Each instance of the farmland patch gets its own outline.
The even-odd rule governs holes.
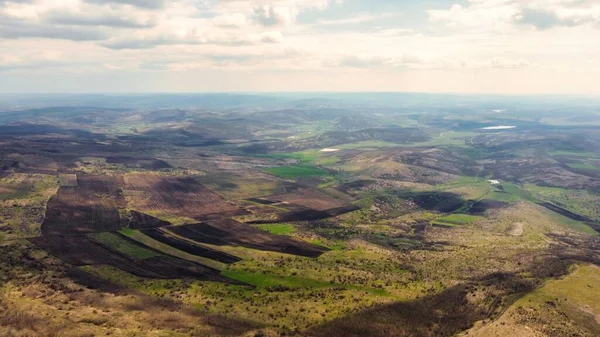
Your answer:
[[[107,246],[111,249],[136,259],[141,260],[153,257],[160,256],[158,253],[146,248],[138,243],[128,240],[117,234],[108,232],[103,233],[99,233],[90,235],[90,238],[94,241],[102,245]]]
[[[133,210],[129,212],[130,214],[128,227],[132,229],[145,229],[163,227],[172,225],[171,223],[149,215],[139,212]]]
[[[184,238],[198,242],[220,246],[239,246],[256,249],[310,257],[317,257],[329,250],[325,248],[310,244],[306,242],[284,236],[280,236],[269,233],[245,224],[240,223],[233,220],[221,220],[208,223],[173,227],[168,228],[168,231]]]
[[[83,236],[53,236],[30,239],[30,241],[43,250],[67,263],[76,266],[101,265],[108,265],[122,270],[139,277],[159,279],[176,279],[188,277],[203,280],[222,282],[236,282],[227,279],[216,269],[178,258],[158,253],[152,256],[144,252],[143,259],[137,259],[112,249],[109,244],[99,242]],[[158,252],[130,240],[131,244],[149,251]],[[139,250],[133,254],[141,254]]]
[[[111,231],[120,229],[120,217],[118,208],[123,205],[124,200],[121,194],[115,178],[107,176],[97,176],[79,175],[78,180],[78,186],[64,186],[59,189],[57,194],[49,200],[45,219],[42,225],[42,234],[47,235],[54,235]]]
[[[359,209],[359,207],[351,205],[348,205],[322,211],[309,209],[303,209],[277,214],[275,219],[248,221],[247,224],[261,224],[274,223],[287,222],[310,221],[325,219],[348,213],[355,211]],[[289,207],[291,205],[285,205]]]
[[[147,230],[141,230],[142,233],[159,242],[163,243],[181,251],[197,256],[206,258],[224,263],[234,263],[240,261],[240,258],[215,250],[208,248],[187,240],[176,237],[158,229],[149,229]]]
[[[295,228],[293,225],[289,224],[265,224],[261,225],[256,225],[256,227],[260,229],[276,235],[291,235],[295,232]]]
[[[246,211],[225,200],[221,197],[200,184],[192,178],[166,177],[150,174],[132,174],[125,177],[125,186],[128,204],[131,208],[146,212],[158,212],[191,218],[199,220],[247,214]]]
[[[453,227],[457,226],[470,224],[475,222],[481,219],[481,217],[471,215],[463,214],[452,214],[432,221],[432,225],[447,227]]]
[[[199,263],[216,269],[221,270],[226,266],[220,262],[195,255],[187,253],[167,244],[158,241],[142,233],[138,230],[124,229],[118,233],[130,239],[138,242],[146,246],[154,249],[162,253],[190,261]]]
[[[77,187],[78,184],[77,179],[77,175],[75,174],[59,174],[59,182],[61,187]]]
[[[110,164],[122,164],[126,166],[134,168],[138,168],[152,170],[158,170],[171,168],[171,165],[161,160],[150,158],[140,158],[120,156],[118,157],[107,157],[106,162]]]
[[[484,199],[476,202],[472,205],[468,211],[469,214],[474,215],[483,215],[489,210],[500,209],[509,205],[505,202],[493,200]]]
[[[413,193],[400,194],[401,197],[413,202],[419,207],[424,209],[447,213],[452,212],[464,206],[465,202],[461,196],[453,193],[441,192],[415,192]]]
[[[328,171],[314,166],[306,165],[293,165],[291,166],[287,166],[270,168],[265,170],[266,172],[279,177],[289,179],[293,179],[302,177],[315,176],[325,176],[330,175]]]
[[[264,198],[273,202],[282,202],[300,205],[315,210],[322,211],[343,206],[344,205],[340,202],[317,190],[311,189],[301,189],[290,193],[275,195]]]

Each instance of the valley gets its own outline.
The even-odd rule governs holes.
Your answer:
[[[595,106],[569,100],[520,104],[520,98],[453,96],[440,98],[406,94],[377,94],[337,95],[316,97],[203,95],[149,97],[79,97],[77,105],[60,96],[32,107],[2,102],[0,111],[0,336],[307,336],[521,336],[560,335],[597,336],[600,309],[589,299],[596,295],[600,249],[600,130]]]

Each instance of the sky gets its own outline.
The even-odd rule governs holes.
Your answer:
[[[76,93],[199,92],[378,91],[514,94],[600,94],[600,0],[225,0],[0,0],[0,93]]]

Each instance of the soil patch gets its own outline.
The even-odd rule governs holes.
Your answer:
[[[520,236],[522,235],[524,230],[524,226],[523,223],[514,223],[512,227],[508,234],[512,236]]]
[[[170,226],[171,223],[143,213],[131,210],[130,215],[129,228],[134,229],[146,229],[162,227]]]
[[[130,167],[140,168],[144,169],[153,170],[157,170],[166,169],[172,167],[166,162],[161,160],[149,158],[138,158],[130,157],[121,156],[117,157],[107,157],[106,160],[107,163],[116,164],[123,164]]]
[[[271,251],[295,255],[311,257],[317,257],[329,250],[324,247],[318,246],[286,236],[275,235],[236,221],[228,219],[206,223],[197,224],[173,227],[169,227],[167,230],[180,236],[193,241],[221,246],[229,245],[232,246],[239,246],[261,250]]]
[[[46,217],[42,225],[41,229],[44,236],[52,235],[89,233],[120,230],[120,217],[118,208],[125,203],[119,189],[115,178],[107,176],[97,176],[79,175],[77,181],[77,186],[62,186],[54,196],[48,202]]]
[[[65,262],[75,266],[98,265],[108,265],[140,277],[159,279],[178,279],[188,277],[203,280],[230,283],[237,283],[220,275],[219,270],[189,261],[166,255],[161,255],[141,260],[137,260],[113,250],[109,247],[84,236],[71,236],[65,237],[55,236],[30,239],[33,244]],[[130,239],[131,243],[152,251],[159,252],[149,247],[142,245],[136,241]]]
[[[499,201],[491,200],[487,199],[483,199],[483,200],[478,201],[473,204],[467,213],[473,215],[484,215],[488,210],[499,209],[506,207],[509,204]]]
[[[234,216],[247,214],[247,212],[233,204],[228,202],[215,193],[204,187],[192,178],[166,177],[150,174],[136,174],[125,177],[125,187],[129,200],[129,205],[141,211],[156,211],[200,220]]]
[[[235,256],[222,252],[201,246],[193,243],[189,241],[178,238],[158,229],[148,229],[141,232],[157,241],[161,242],[177,249],[196,256],[202,257],[229,264],[240,261],[241,259]]]
[[[285,202],[300,205],[315,210],[322,211],[343,206],[343,204],[336,200],[319,191],[310,189],[301,189],[290,193],[282,194],[265,197],[269,200],[275,202]]]

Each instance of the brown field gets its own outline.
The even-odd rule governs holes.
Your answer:
[[[221,173],[213,171],[197,178],[200,183],[229,200],[237,200],[289,192],[297,188],[297,184],[290,182],[281,180],[272,176],[258,171],[245,169],[238,172],[233,172]]]
[[[74,266],[103,265],[108,265],[140,277],[158,279],[175,279],[189,277],[197,279],[221,282],[228,282],[229,280],[219,275],[218,270],[196,263],[163,254],[132,240],[128,242],[143,249],[156,252],[157,256],[139,260],[115,251],[108,246],[84,236],[56,237],[42,237],[29,240],[40,248],[63,261]]]
[[[172,225],[171,223],[143,213],[131,210],[130,212],[130,216],[129,220],[128,227],[132,229],[145,229],[163,227]]]
[[[60,186],[63,187],[75,187],[78,185],[77,176],[76,174],[59,174],[59,178]]]
[[[112,164],[122,164],[131,167],[135,168],[139,168],[151,170],[158,170],[172,168],[169,164],[161,160],[156,159],[152,158],[139,158],[123,156],[117,156],[115,157],[107,157],[105,162]]]
[[[273,218],[262,219],[243,221],[248,224],[262,224],[275,223],[288,222],[311,221],[330,218],[355,211],[359,209],[357,206],[343,206],[322,211],[307,209],[303,209],[301,205],[294,210],[289,212],[278,214]]]
[[[179,250],[195,256],[206,258],[228,264],[240,261],[241,259],[235,256],[199,245],[192,242],[169,234],[158,229],[149,229],[147,230],[141,230],[142,233],[157,241]]]
[[[115,178],[107,176],[98,176],[78,175],[78,187],[61,187],[56,195],[50,199],[47,208],[46,218],[42,225],[42,235],[54,235],[110,231],[120,229],[120,217],[118,209],[124,202]]]
[[[204,223],[199,224],[171,227],[163,229],[179,236],[193,241],[220,246],[239,246],[256,249],[310,257],[318,257],[329,250],[326,248],[288,237],[275,235],[236,221],[227,219],[229,220],[214,221],[209,224]]]
[[[4,195],[16,193],[18,190],[16,188],[4,187],[0,186],[0,194],[6,194]]]
[[[29,170],[56,171],[60,168],[58,164],[52,157],[33,155],[15,155],[11,157],[15,162],[17,168],[28,171]]]
[[[265,199],[275,202],[281,202],[295,204],[307,207],[308,208],[321,211],[329,209],[336,208],[343,206],[342,203],[317,190],[309,189],[301,189],[290,193],[268,196]]]
[[[246,211],[226,201],[191,178],[166,177],[150,174],[135,174],[124,177],[126,193],[130,207],[141,211],[158,212],[191,218],[199,220],[213,217],[243,215]]]

